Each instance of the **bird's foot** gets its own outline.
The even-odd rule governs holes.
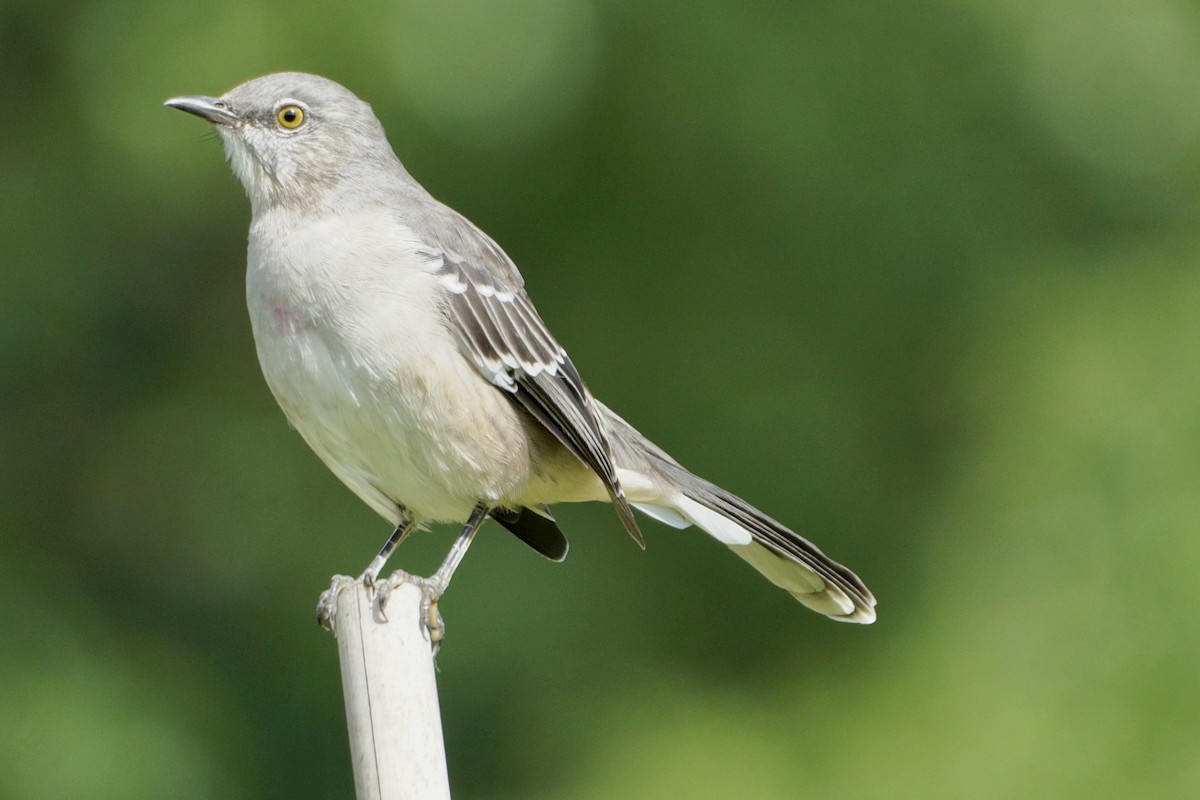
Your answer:
[[[386,562],[386,556],[381,553],[372,560],[364,572],[360,575],[359,579],[368,590],[374,589],[378,580],[378,577]],[[400,572],[401,575],[408,574]]]
[[[445,624],[438,607],[438,602],[446,587],[445,582],[436,575],[429,578],[415,576],[400,570],[395,571],[380,581],[374,562],[357,580],[345,575],[333,575],[330,587],[320,595],[316,609],[318,625],[336,635],[336,618],[338,599],[341,590],[361,582],[374,597],[377,611],[381,619],[386,620],[386,607],[389,596],[396,588],[406,583],[416,585],[422,592],[419,621],[424,636],[436,654],[445,636]]]
[[[388,597],[393,590],[406,583],[413,584],[421,590],[422,596],[419,621],[423,634],[432,647],[435,657],[445,636],[445,624],[438,607],[438,602],[446,587],[437,577],[427,578],[413,575],[397,570],[381,581],[375,581],[372,585],[375,591],[379,612],[386,618],[385,610]]]
[[[321,593],[316,610],[318,624],[325,630],[332,632],[336,636],[335,623],[338,596],[344,588],[354,585],[355,580],[349,576],[341,575],[334,575],[331,581],[330,588]]]

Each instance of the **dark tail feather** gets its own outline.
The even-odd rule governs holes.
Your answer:
[[[600,406],[613,444],[616,464],[643,476],[654,488],[642,487],[632,505],[665,523],[683,528],[693,523],[724,544],[778,586],[786,590],[807,607],[840,621],[870,623],[876,619],[874,596],[851,570],[827,557],[819,548],[735,495],[699,477],[695,476],[608,408]]]
[[[731,493],[705,482],[704,491],[687,494],[691,499],[747,532],[752,540],[749,544],[731,544],[730,549],[749,563],[775,584],[786,590],[804,605],[835,620],[868,624],[876,621],[875,598],[854,572],[829,558],[813,544]]]
[[[560,562],[564,560],[568,551],[568,541],[547,508],[543,507],[537,510],[522,508],[518,510],[493,509],[490,513],[493,518],[529,546],[545,557],[553,561]]]

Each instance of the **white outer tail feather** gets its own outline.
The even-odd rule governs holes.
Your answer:
[[[805,606],[834,620],[867,624],[874,622],[876,617],[873,607],[861,608],[842,590],[805,565],[781,555],[756,541],[751,531],[720,513],[682,494],[677,494],[669,499],[662,498],[652,503],[632,502],[635,508],[660,522],[679,529],[695,525],[722,543],[773,583],[788,592]]]

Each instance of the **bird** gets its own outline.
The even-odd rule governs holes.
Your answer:
[[[422,586],[427,627],[443,628],[435,607],[481,525],[490,517],[550,561],[565,559],[569,544],[549,508],[556,503],[594,501],[610,503],[624,529],[643,548],[645,542],[633,509],[673,528],[701,528],[805,606],[836,621],[875,622],[876,599],[859,578],[806,539],[734,494],[692,473],[596,398],[531,301],[520,271],[500,246],[477,226],[427,192],[401,164],[371,106],[334,80],[296,71],[254,78],[217,97],[188,94],[164,103],[211,123],[251,204],[245,289],[254,341],[264,378],[289,422],[336,477],[394,528],[360,578],[375,586],[390,554],[412,531],[439,522],[463,526],[443,564],[428,579],[393,572]]]

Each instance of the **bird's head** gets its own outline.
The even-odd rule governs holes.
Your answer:
[[[338,83],[305,73],[278,73],[250,80],[219,97],[183,96],[167,100],[165,105],[199,116],[212,124],[222,139],[232,169],[242,183],[255,209],[283,205],[301,208],[319,206],[332,190],[349,181],[359,183],[362,178],[400,166],[371,107]]]

